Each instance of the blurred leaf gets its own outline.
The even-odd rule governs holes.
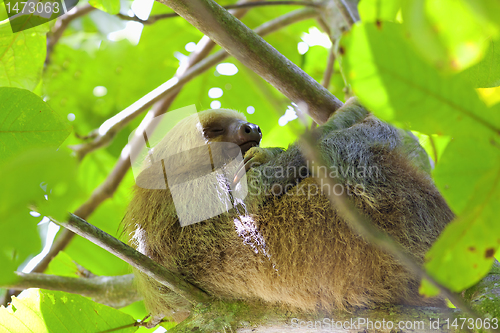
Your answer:
[[[122,312],[107,306],[96,303],[82,296],[63,292],[34,289],[28,289],[18,297],[13,297],[12,303],[6,308],[0,308],[0,321],[5,332],[35,332],[39,333],[60,332],[68,332],[75,333],[84,332],[93,333],[117,328],[135,323],[135,319]],[[138,329],[134,326],[120,329],[119,332],[134,332]]]
[[[434,135],[429,136],[416,131],[411,132],[419,139],[419,143],[425,150],[429,156],[435,163],[439,163],[442,155],[451,139],[449,136],[432,134]]]
[[[484,55],[488,46],[487,39],[499,33],[496,28],[470,10],[469,6],[462,0],[447,0],[433,1],[409,0],[404,2],[402,14],[405,28],[419,53],[437,68],[446,71],[458,71],[477,63]]]
[[[34,218],[29,214],[28,205],[35,205],[40,213],[62,219],[66,217],[68,206],[79,194],[78,186],[75,182],[76,166],[74,159],[65,154],[47,148],[45,149],[25,152],[0,165],[0,187],[2,191],[2,199],[0,203],[0,252],[6,254],[13,254],[9,257],[1,257],[2,267],[8,267],[6,274],[11,274],[25,259],[41,250],[41,244],[36,225],[41,218]]]
[[[9,24],[5,23],[0,25],[0,86],[7,86],[23,88],[32,90],[36,87],[40,80],[42,75],[42,71],[46,55],[46,33],[48,30],[48,25],[44,24],[21,32],[13,33]]]
[[[3,250],[0,254],[0,264],[2,268],[2,271],[0,275],[0,284],[5,285],[11,284],[18,280],[18,276],[14,273],[21,262],[18,260],[13,260],[13,258],[6,253],[5,254]],[[2,247],[4,251],[6,247]]]
[[[54,275],[72,277],[79,277],[77,273],[78,272],[78,268],[72,258],[64,251],[60,251],[51,261],[48,267],[44,273]]]
[[[480,62],[458,74],[459,77],[470,82],[475,87],[481,87],[483,88],[500,86],[500,40],[490,40],[489,47],[484,58]]]
[[[490,193],[492,186],[496,186],[494,180],[496,176],[497,170],[500,170],[500,151],[496,143],[490,141],[486,138],[478,138],[473,140],[466,138],[455,138],[449,143],[434,172],[435,181],[452,209],[456,214],[460,215],[473,207],[470,202],[473,199],[477,200],[483,197],[483,193]],[[484,204],[481,200],[475,203],[479,205]]]
[[[464,139],[455,139],[448,146],[436,170],[436,181],[445,196],[453,206],[454,210],[460,214],[458,218],[447,227],[428,253],[426,266],[437,280],[446,285],[454,291],[460,291],[471,286],[480,280],[489,270],[494,260],[494,255],[500,245],[500,226],[497,213],[500,202],[500,152],[495,144],[487,141],[483,142]]]
[[[52,147],[56,148],[64,141],[71,131],[71,127],[67,122],[63,120],[39,97],[27,90],[4,87],[0,89],[0,99],[2,102],[0,105],[0,163],[12,156],[19,153],[39,147]]]
[[[398,12],[401,8],[402,0],[361,0],[358,5],[358,9],[360,17],[363,22],[390,21],[394,21]]]
[[[342,67],[357,96],[378,115],[388,120],[397,121],[413,129],[429,134],[436,133],[454,136],[454,140],[449,143],[436,168],[435,174],[436,182],[453,211],[459,215],[459,220],[450,224],[429,253],[429,261],[426,266],[438,281],[457,291],[472,285],[485,274],[491,266],[493,255],[499,245],[500,226],[493,212],[498,205],[500,158],[499,143],[500,113],[498,108],[487,109],[473,90],[459,80],[443,78],[431,67],[414,55],[407,44],[398,25],[385,22],[378,26],[371,24],[358,25],[341,41]]]
[[[89,4],[94,7],[98,9],[113,15],[118,14],[120,10],[120,1],[118,0],[89,0]]]
[[[0,180],[0,187],[5,194],[0,207],[0,214],[7,217],[13,212],[24,208],[34,204],[42,215],[51,216],[57,219],[65,219],[67,212],[67,207],[79,194],[79,186],[75,183],[76,173],[76,162],[73,158],[63,153],[48,148],[23,153],[0,166],[0,174],[5,175]],[[16,221],[18,228],[21,221]]]
[[[307,74],[314,78],[317,82],[321,82],[323,78],[325,72],[328,59],[329,50],[322,46],[317,45],[309,47],[308,51],[304,55],[304,60],[302,68]]]
[[[366,106],[382,119],[395,122],[406,128],[428,134],[444,134],[459,137],[487,137],[492,140],[497,140],[500,132],[500,113],[487,108],[479,98],[474,90],[460,80],[442,77],[436,70],[417,57],[406,42],[400,24],[385,22],[379,26],[370,23],[357,25],[341,40],[340,47],[344,55],[341,59],[343,71],[354,92]]]
[[[496,26],[499,31],[500,29],[500,2],[496,0],[465,0],[471,10],[482,19],[483,19]]]
[[[426,279],[424,279],[426,278],[422,279],[421,284],[419,288],[419,293],[428,297],[433,297],[439,295],[440,291],[440,290]]]
[[[476,89],[480,97],[488,106],[492,106],[500,102],[500,85],[499,87],[489,88],[482,88]]]
[[[179,65],[179,60],[175,58],[174,53],[179,52],[187,53],[184,48],[188,41],[196,41],[203,35],[183,20],[178,21],[174,19],[161,21],[152,26],[145,26],[139,43],[136,47],[126,40],[115,42],[107,40],[97,41],[93,40],[85,43],[76,35],[63,39],[67,42],[75,43],[74,48],[68,45],[60,44],[55,48],[51,64],[47,69],[45,75],[44,93],[48,96],[48,104],[62,115],[75,114],[75,119],[72,123],[77,133],[84,135],[98,127],[107,119],[126,108],[143,96],[171,78]],[[168,47],[158,48],[159,44],[164,43],[164,31],[169,31]],[[98,44],[100,48],[90,49],[89,44]],[[125,137],[122,146],[127,142]],[[155,48],[155,52],[150,51]]]

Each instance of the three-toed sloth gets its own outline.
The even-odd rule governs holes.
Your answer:
[[[286,150],[258,147],[261,137],[260,129],[256,125],[248,123],[242,114],[231,110],[207,110],[182,120],[154,149],[153,160],[160,161],[168,150],[169,173],[163,168],[148,167],[139,175],[132,200],[124,220],[125,230],[133,247],[213,296],[222,299],[260,300],[306,311],[348,309],[379,303],[426,305],[442,305],[441,299],[427,299],[418,295],[419,280],[390,255],[370,244],[349,228],[345,220],[334,210],[312,176],[312,169],[296,143]],[[375,118],[352,98],[324,124],[315,130],[316,148],[326,162],[331,175],[337,177],[336,193],[346,190],[349,199],[359,211],[403,246],[419,263],[423,263],[425,254],[447,223],[453,219],[453,214],[429,177],[430,167],[428,157],[416,141],[407,134]],[[144,296],[146,307],[157,317],[171,314],[172,309],[186,306],[186,301],[140,272],[136,272],[140,290]],[[244,158],[246,174],[235,186],[233,175],[241,174],[242,164],[234,163],[236,154],[230,147],[242,152]],[[181,226],[180,211],[184,219],[201,222]],[[243,182],[247,187],[246,197],[238,192]],[[229,142],[225,149],[216,149],[220,142]],[[226,208],[214,215],[221,206]],[[213,147],[207,156],[207,147]]]

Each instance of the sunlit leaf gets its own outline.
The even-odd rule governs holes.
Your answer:
[[[52,147],[57,148],[66,138],[71,132],[71,126],[57,114],[39,97],[27,90],[16,88],[0,87],[0,113],[0,163],[12,156],[38,147]]]
[[[89,0],[89,4],[96,8],[101,10],[110,14],[118,14],[120,10],[120,1],[118,0]]]
[[[362,0],[358,5],[358,9],[360,17],[363,22],[391,21],[394,21],[398,12],[401,8],[402,0]]]
[[[48,267],[44,273],[46,274],[63,276],[74,277],[79,277],[77,273],[78,272],[78,268],[72,258],[64,251],[60,251],[51,261]]]
[[[464,0],[447,0],[433,1],[409,0],[404,2],[403,9],[403,22],[409,36],[420,54],[437,68],[446,71],[458,71],[477,63],[484,55],[488,47],[487,39],[498,34],[497,29],[472,11]]]
[[[81,296],[62,292],[34,289],[29,289],[13,299],[11,305],[6,308],[0,308],[0,331],[5,332],[28,332],[47,333],[51,332],[86,333],[92,333],[116,329],[127,325],[131,325],[136,321],[131,316],[113,308],[96,303]],[[119,332],[134,332],[138,329],[134,326],[119,329]]]
[[[0,26],[0,86],[6,86],[24,88],[32,91],[37,85],[41,79],[43,66],[46,55],[46,39],[47,25],[38,26],[21,32],[13,33],[9,24],[5,20]]]
[[[500,86],[500,40],[492,40],[484,58],[480,62],[473,66],[458,74],[459,78],[462,78],[468,81],[475,87],[480,87],[484,88],[489,87],[495,87]]]
[[[498,140],[497,133],[500,133],[500,115],[485,106],[471,87],[460,80],[442,77],[435,69],[420,59],[407,43],[400,25],[388,22],[379,25],[369,24],[356,25],[341,41],[340,48],[344,55],[341,60],[344,73],[351,84],[354,92],[368,108],[383,119],[396,122],[405,127],[427,134],[443,134],[456,136],[481,137],[488,137],[493,140]]]

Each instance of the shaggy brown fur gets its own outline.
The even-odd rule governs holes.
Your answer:
[[[307,310],[330,310],[369,305],[375,303],[442,304],[435,300],[426,300],[418,296],[418,281],[389,255],[369,244],[351,230],[331,207],[325,195],[318,192],[310,169],[290,175],[264,173],[270,168],[307,166],[296,144],[285,151],[266,154],[267,149],[253,148],[246,153],[262,163],[248,171],[249,195],[239,207],[205,221],[184,227],[180,227],[169,190],[150,190],[137,187],[124,222],[130,244],[153,259],[216,297],[234,299],[257,299]],[[412,140],[408,141],[405,133],[397,130],[369,115],[365,109],[352,100],[333,115],[329,121],[318,130],[318,148],[332,169],[337,168],[339,179],[355,205],[378,226],[390,234],[422,264],[425,253],[447,223],[453,219],[453,214],[421,166],[429,163],[422,160],[421,148]],[[166,315],[185,302],[159,284],[137,272],[140,288],[144,295],[147,308],[156,316]],[[186,133],[186,124],[193,120],[188,119],[172,137],[180,149],[187,149],[203,131]],[[242,120],[241,115],[227,111],[212,110],[199,113],[202,127],[208,125],[207,119],[232,117]],[[276,184],[287,189],[287,193],[278,196],[270,194]],[[183,171],[188,171],[201,161],[194,160],[179,167]],[[158,175],[148,174],[147,170],[140,176],[151,180]],[[370,173],[358,172],[368,167],[373,167]],[[215,194],[209,200],[219,200]],[[213,194],[219,193],[222,185]],[[187,140],[182,136],[187,133]]]

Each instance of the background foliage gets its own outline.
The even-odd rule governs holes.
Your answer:
[[[500,3],[487,0],[362,0],[359,6],[361,21],[344,34],[336,47],[338,54],[329,88],[334,95],[343,100],[346,87],[379,117],[400,127],[414,131],[435,162],[433,178],[457,216],[429,253],[426,267],[437,280],[454,291],[461,291],[479,281],[489,270],[500,245],[500,224],[498,220],[500,197],[500,58]],[[127,142],[128,136],[141,120],[137,118],[121,131],[107,148],[96,150],[78,162],[69,147],[85,142],[84,136],[158,86],[172,78],[180,64],[190,53],[188,44],[199,40],[203,35],[180,17],[161,20],[149,26],[122,20],[113,14],[130,11],[131,1],[93,0],[89,3],[100,10],[73,21],[51,54],[47,64],[46,34],[54,26],[53,22],[13,34],[8,23],[5,8],[0,2],[0,166],[2,197],[0,201],[0,285],[16,280],[14,271],[19,270],[42,249],[48,229],[46,219],[36,227],[45,214],[62,219],[68,211],[72,212],[106,179]],[[289,110],[290,101],[235,59],[225,61],[236,65],[238,72],[233,75],[222,75],[213,68],[186,84],[170,109],[195,104],[198,110],[208,109],[215,99],[224,107],[243,111],[250,122],[259,124],[264,134],[262,146],[288,146],[305,127],[297,120],[291,120],[284,126],[280,126],[293,112]],[[31,290],[6,309],[0,309],[0,331],[15,332],[26,323],[37,323],[37,332],[56,331],[83,332],[108,329],[128,324],[146,314],[141,304],[134,304],[120,311],[100,305],[80,296],[58,292]],[[319,82],[324,75],[329,51],[326,47],[310,43],[307,53],[299,54],[297,44],[307,39],[308,34],[319,36],[317,21],[311,19],[296,23],[266,37],[269,43]],[[131,272],[126,264],[88,241],[78,237],[49,265],[48,273],[76,277],[78,269],[74,261],[96,275],[121,275]],[[112,235],[119,236],[119,225],[129,199],[133,178],[130,171],[113,196],[98,207],[88,221]],[[253,8],[241,21],[252,28],[297,8],[293,5]],[[151,14],[171,12],[165,5],[154,2]],[[222,97],[210,99],[208,91],[215,87],[222,89]],[[34,203],[41,214],[30,213],[28,206]],[[59,321],[60,313],[73,320],[67,323]],[[92,326],[73,327],[76,322]],[[223,5],[233,1],[218,1]]]

